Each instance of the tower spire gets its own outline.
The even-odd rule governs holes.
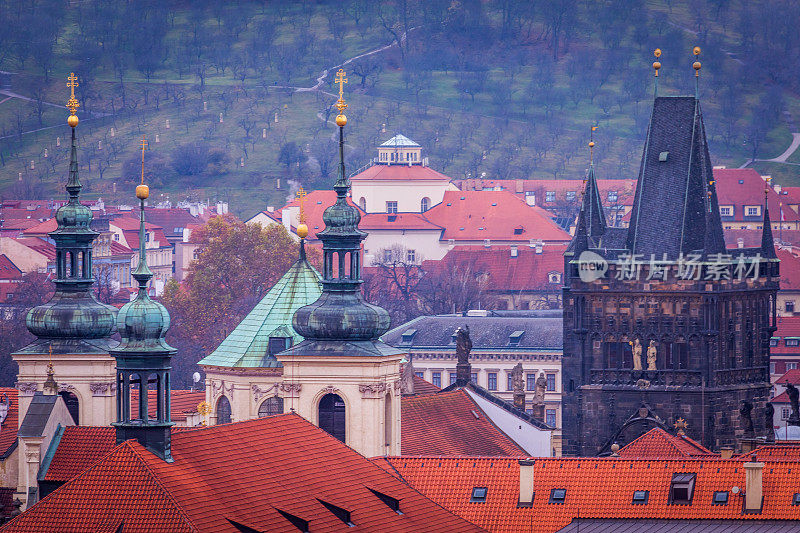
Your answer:
[[[762,227],[761,250],[761,257],[768,259],[774,259],[778,257],[775,252],[774,241],[771,226],[771,222],[768,207],[768,196],[771,178],[768,177],[765,183],[764,196],[765,196],[764,205],[764,211]]]
[[[301,260],[306,260],[305,243],[305,239],[307,236],[309,231],[306,223],[306,216],[304,208],[304,201],[307,194],[303,187],[300,187],[296,195],[299,200],[300,207],[299,214],[299,224],[297,228],[297,234],[300,238],[300,246],[299,255]]]
[[[137,268],[132,274],[140,286],[135,299],[121,307],[118,316],[118,329],[121,339],[119,346],[109,352],[117,361],[117,421],[113,424],[116,429],[116,440],[118,444],[129,439],[136,439],[143,446],[167,462],[172,462],[171,451],[171,425],[170,377],[171,358],[177,351],[165,342],[165,336],[170,324],[169,314],[163,305],[150,299],[147,290],[147,285],[153,275],[147,264],[145,241],[145,201],[149,196],[149,188],[143,181],[144,172],[142,167],[142,183],[136,187],[136,196],[140,200],[139,259]],[[131,407],[131,390],[138,385],[138,409],[135,414]],[[155,388],[155,418],[150,413],[149,404],[151,387]],[[147,142],[143,136],[141,143],[142,151],[142,165]]]

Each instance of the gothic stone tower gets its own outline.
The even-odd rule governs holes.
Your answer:
[[[687,434],[709,447],[737,444],[737,439],[760,436],[771,432],[764,419],[769,392],[769,340],[775,329],[775,301],[779,275],[766,206],[761,248],[726,250],[700,105],[697,97],[657,97],[654,102],[629,228],[607,227],[592,167],[590,171],[575,235],[565,256],[563,389],[564,395],[564,452],[573,455],[605,454],[614,442],[624,445],[655,425],[670,429],[682,418],[688,425]]]
[[[361,243],[368,235],[358,228],[360,217],[359,210],[346,202],[350,186],[343,163],[343,135],[346,117],[341,113],[346,106],[342,98],[340,84],[339,115],[335,118],[339,129],[339,160],[338,178],[333,187],[337,194],[336,202],[324,211],[325,229],[317,234],[323,244],[322,293],[318,300],[297,310],[293,318],[293,328],[306,340],[275,356],[283,366],[284,408],[293,406],[299,414],[367,457],[400,454],[400,362],[405,354],[378,340],[391,324],[386,310],[364,302],[361,292]],[[344,84],[344,71],[337,72],[337,81]],[[308,229],[297,229],[302,238]]]
[[[75,114],[78,103],[73,96],[77,78],[72,74],[68,85],[72,86],[72,96],[67,106],[72,111],[67,123],[72,127],[69,177],[66,189],[70,200],[56,212],[57,229],[49,234],[56,245],[56,262],[55,293],[50,301],[29,311],[26,320],[27,329],[38,339],[12,356],[19,366],[17,387],[20,395],[20,421],[23,419],[34,393],[44,386],[47,365],[51,360],[59,380],[59,388],[77,425],[109,425],[114,419],[115,372],[113,359],[109,354],[109,349],[118,344],[110,338],[115,328],[116,309],[98,302],[92,291],[93,286],[92,245],[98,234],[90,228],[92,211],[80,203],[79,195],[82,188],[78,175],[76,128],[79,119]]]

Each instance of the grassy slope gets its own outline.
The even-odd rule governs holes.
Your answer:
[[[391,51],[380,56],[386,63],[375,87],[366,92],[359,89],[357,76],[350,75],[348,141],[353,148],[348,157],[349,169],[355,169],[374,155],[374,145],[397,131],[424,142],[432,166],[456,178],[473,171],[493,176],[498,161],[510,161],[511,166],[533,153],[526,132],[554,137],[556,145],[526,177],[580,177],[585,167],[587,126],[599,121],[597,167],[600,177],[635,177],[643,139],[633,116],[649,112],[649,101],[612,106],[606,115],[598,105],[585,101],[576,106],[569,99],[555,121],[555,132],[545,123],[543,108],[534,105],[524,112],[523,94],[535,75],[533,66],[523,66],[511,86],[510,119],[502,119],[488,93],[477,94],[474,101],[458,92],[453,73],[435,72],[420,96],[422,107],[418,109],[413,92],[408,90]],[[171,177],[153,192],[177,200],[187,197],[229,200],[235,213],[247,217],[268,205],[282,205],[289,191],[275,189],[275,178],[287,178],[287,171],[276,159],[281,144],[292,140],[305,147],[334,133],[330,126],[325,130],[316,115],[330,100],[311,93],[293,94],[273,90],[259,96],[254,78],[248,79],[221,124],[218,117],[223,106],[219,93],[240,86],[230,75],[209,75],[203,97],[196,90],[197,79],[189,74],[180,79],[170,65],[154,74],[152,84],[167,83],[183,87],[188,95],[183,106],[164,102],[157,111],[151,103],[130,116],[89,120],[85,114],[79,127],[82,163],[98,154],[98,141],[103,141],[105,151],[113,144],[119,153],[101,179],[96,167],[81,169],[89,198],[99,196],[115,202],[132,198],[133,178],[122,176],[122,162],[136,155],[141,134],[149,136],[151,149],[167,157],[178,144],[203,140],[214,146],[224,146],[232,158],[227,173],[212,179]],[[27,180],[41,180],[50,194],[58,194],[61,177],[66,173],[65,112],[47,107],[42,123],[52,128],[17,139],[0,140],[0,148],[6,155],[6,163],[0,174],[0,191],[12,186],[21,171]],[[712,92],[704,88],[703,103],[715,163],[737,166],[748,158],[750,150],[739,142],[727,150],[716,133],[722,128],[711,118],[719,113],[719,105]],[[348,57],[384,43],[387,39],[376,26],[362,38],[349,20],[341,57]],[[623,83],[652,83],[648,63],[632,62],[624,76],[614,77],[602,90],[613,96],[623,90]],[[691,73],[679,71],[674,57],[663,60],[669,77],[662,78],[664,94],[686,93],[691,83]],[[274,72],[275,83],[311,86],[319,70],[337,61],[319,57],[309,57],[302,71],[287,81]],[[61,104],[66,98],[62,80],[68,69],[80,70],[80,65],[65,60],[53,77],[46,100]],[[758,163],[755,168],[772,174],[778,183],[800,183],[800,167]],[[788,129],[782,126],[771,131],[760,153],[769,158],[782,152],[790,141]],[[13,132],[17,112],[30,113],[30,105],[12,99],[0,105],[0,123]],[[248,146],[245,165],[241,167],[243,130],[237,125],[241,117],[255,117],[255,147]],[[678,5],[671,13],[654,1],[648,7],[678,25],[689,25],[690,15]],[[317,39],[330,39],[326,17],[321,6],[309,25]],[[99,90],[109,96],[118,91],[112,71],[100,74]],[[565,60],[556,64],[555,85],[565,91],[569,83]],[[276,43],[281,44],[291,39],[293,13],[286,15]],[[145,83],[136,69],[129,69],[127,91],[139,92]],[[487,84],[509,83],[502,70],[494,67]],[[787,107],[800,123],[800,99],[786,98]],[[597,45],[592,39],[576,39],[570,51]],[[752,94],[743,105],[743,121],[756,98]],[[489,139],[497,137],[496,147],[481,157]],[[531,55],[550,53],[543,45],[530,49]],[[28,129],[39,127],[35,117],[27,117]],[[562,153],[572,156],[564,166],[558,164]],[[261,138],[262,128],[269,128],[266,140]],[[247,29],[240,38],[241,43],[250,36]],[[207,101],[208,111],[202,113],[202,100]],[[116,137],[110,138],[110,127],[115,127]],[[61,136],[61,148],[56,147],[56,136]],[[446,163],[446,155],[453,154],[451,165]],[[310,170],[298,174],[302,182]],[[278,123],[273,122],[275,109],[279,114]],[[253,17],[266,16],[253,9]],[[167,118],[172,122],[169,130],[164,126]],[[18,155],[9,159],[9,150]],[[32,158],[36,169],[29,169]],[[49,158],[42,157],[47,147]]]

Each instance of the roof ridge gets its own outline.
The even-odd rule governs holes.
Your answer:
[[[119,445],[116,449],[120,449],[124,446],[127,446],[151,477],[157,486],[164,492],[168,499],[175,507],[181,516],[187,523],[192,530],[200,532],[185,510],[175,498],[170,490],[162,483],[160,478],[156,472],[152,469],[147,461],[141,453],[133,444],[135,441],[138,445],[138,441],[131,439],[125,441]],[[161,459],[154,455],[159,461]]]

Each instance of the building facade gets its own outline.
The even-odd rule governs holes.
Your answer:
[[[693,97],[657,97],[654,102],[629,229],[607,226],[591,166],[575,235],[565,256],[563,385],[564,389],[564,450],[571,455],[593,455],[607,452],[613,443],[625,444],[655,426],[670,427],[682,419],[688,424],[686,434],[710,448],[737,444],[739,440],[767,434],[766,405],[769,398],[769,340],[776,328],[775,312],[779,273],[766,207],[761,247],[726,250],[699,100]]]

